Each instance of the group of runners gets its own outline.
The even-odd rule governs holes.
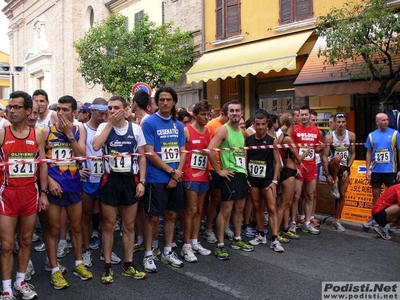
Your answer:
[[[253,251],[255,246],[268,243],[265,216],[267,211],[270,232],[269,247],[276,252],[285,252],[282,244],[298,238],[297,229],[305,233],[319,234],[319,225],[315,217],[318,168],[323,170],[336,202],[335,230],[345,231],[340,222],[351,166],[355,158],[355,134],[346,129],[348,115],[341,113],[332,116],[333,128],[325,137],[313,122],[313,111],[306,105],[293,114],[285,113],[280,118],[261,109],[256,111],[247,130],[240,127],[243,110],[240,101],[234,100],[223,105],[217,118],[211,120],[211,104],[206,100],[198,101],[192,108],[191,122],[182,123],[177,120],[178,94],[171,87],[160,87],[152,98],[144,91],[138,91],[133,95],[131,107],[123,97],[113,95],[108,101],[99,97],[91,103],[79,104],[71,95],[58,98],[56,112],[49,110],[49,98],[44,90],[36,90],[32,96],[22,91],[12,92],[6,112],[8,123],[0,131],[1,162],[0,219],[2,291],[2,300],[13,299],[14,295],[29,299],[37,298],[37,294],[27,282],[31,278],[33,267],[30,259],[32,240],[38,215],[43,231],[44,245],[40,248],[46,251],[46,270],[51,271],[51,281],[55,289],[63,289],[69,286],[63,274],[65,269],[57,260],[70,252],[66,246],[67,224],[70,229],[72,246],[75,259],[73,274],[83,280],[93,279],[93,274],[88,270],[92,265],[92,250],[99,247],[99,218],[93,212],[101,211],[100,223],[102,251],[101,258],[105,262],[101,281],[106,284],[114,282],[113,264],[122,262],[113,251],[115,225],[121,226],[123,250],[122,275],[138,279],[146,278],[146,273],[157,272],[156,260],[179,269],[186,262],[198,261],[197,255],[210,255],[212,251],[201,245],[199,232],[203,219],[205,223],[204,240],[215,245],[213,252],[220,261],[230,258],[225,242],[226,235],[231,240],[230,247],[236,250]],[[391,146],[383,147],[372,132],[367,143],[367,165],[373,163],[371,181],[374,190],[381,180],[386,184],[394,183],[399,175],[395,174],[390,183],[381,168],[386,163],[396,164],[394,156],[400,148],[400,140],[391,140]],[[373,217],[378,224],[377,231],[386,232],[388,221],[392,221],[399,214],[398,197],[390,187],[374,208]],[[179,256],[173,251],[175,227],[178,217],[183,231],[183,245]],[[16,233],[19,246],[16,279],[12,285],[13,253]],[[143,273],[134,264],[134,251],[143,250]],[[163,222],[164,249],[160,252],[158,244],[160,216]],[[380,114],[377,118],[378,130],[383,122]],[[250,225],[250,214],[256,225],[254,229]],[[249,241],[243,240],[242,235],[252,237]]]

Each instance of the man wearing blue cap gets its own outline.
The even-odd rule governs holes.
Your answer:
[[[78,106],[78,115],[77,120],[83,124],[88,122],[91,118],[91,108],[90,110],[91,103],[87,102],[85,102],[82,106]]]

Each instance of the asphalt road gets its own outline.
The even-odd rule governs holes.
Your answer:
[[[82,281],[71,273],[74,263],[72,250],[61,262],[69,269],[65,277],[71,286],[65,290],[55,290],[50,283],[50,273],[44,270],[45,253],[32,252],[32,258],[36,272],[30,283],[34,285],[40,299],[209,299],[321,299],[321,281],[400,281],[400,237],[394,237],[392,241],[385,241],[372,231],[368,232],[348,230],[344,233],[339,233],[327,226],[323,226],[320,235],[316,236],[309,234],[301,233],[301,238],[284,245],[285,253],[276,253],[269,248],[269,244],[256,246],[255,251],[251,252],[229,249],[231,257],[230,261],[219,261],[213,255],[200,257],[196,263],[186,263],[182,269],[175,269],[157,262],[158,274],[149,274],[143,281],[121,276],[121,265],[114,266],[114,284],[103,285],[100,280],[103,264],[99,259],[100,249],[93,252],[93,265],[90,269],[94,275],[94,279],[90,281]],[[122,258],[122,244],[118,233],[116,233],[114,251]],[[136,252],[135,257],[135,265],[142,270],[143,252]],[[215,247],[202,240],[202,245],[210,249]],[[180,254],[180,244],[177,253]],[[230,245],[229,240],[225,244]]]

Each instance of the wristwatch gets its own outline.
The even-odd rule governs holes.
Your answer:
[[[272,180],[272,184],[273,182],[276,186],[278,184],[278,180]]]
[[[76,139],[74,137],[70,137],[69,139],[68,137],[69,142],[71,143],[76,142]]]
[[[144,186],[146,186],[146,182],[144,181],[140,181],[138,182]]]
[[[172,177],[174,177],[176,173],[175,169],[173,169],[170,173],[169,175]]]
[[[40,193],[45,193],[47,196],[49,194],[49,190],[47,189],[44,189],[40,190]]]

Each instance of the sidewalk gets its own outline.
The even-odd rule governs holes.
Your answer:
[[[361,223],[354,222],[340,219],[340,223],[345,227],[345,229],[367,233],[369,233],[375,235],[377,234],[373,228],[369,229],[365,229],[362,225]],[[315,218],[319,221],[321,225],[330,226],[332,226],[334,219],[335,218],[331,215],[315,213]],[[390,236],[395,237],[393,236],[400,238],[400,228],[398,227],[396,231],[392,232],[392,231],[389,232]]]

